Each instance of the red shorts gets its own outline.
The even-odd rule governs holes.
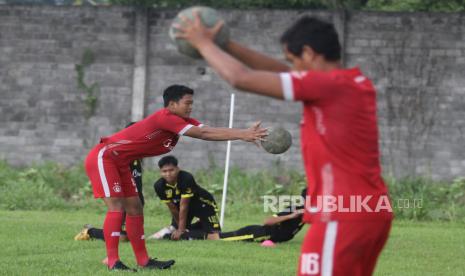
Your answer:
[[[90,151],[85,161],[85,169],[92,185],[94,196],[95,198],[112,197],[127,197],[138,196],[138,192],[130,170],[129,165],[125,166],[118,165],[113,159],[109,158],[106,152],[107,147],[103,144],[98,144]]]
[[[391,226],[391,220],[378,220],[376,221],[334,221],[326,223],[316,223],[312,224],[304,239],[299,260],[298,275],[319,275],[323,276],[330,275],[337,276],[341,275],[362,276],[368,276],[373,274],[378,256],[379,256],[388,238]]]

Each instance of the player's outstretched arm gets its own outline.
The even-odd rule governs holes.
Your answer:
[[[274,72],[285,72],[290,71],[290,67],[283,62],[271,57],[265,55],[249,48],[238,43],[234,41],[229,41],[226,46],[226,50],[233,56],[243,63],[255,70],[262,70]]]
[[[287,215],[279,216],[274,216],[266,218],[264,222],[264,225],[272,225],[280,223],[288,220],[293,219],[302,214],[300,213],[302,212],[296,211],[292,213]]]
[[[205,126],[200,128],[195,126],[190,128],[184,135],[195,138],[204,140],[215,141],[237,140],[241,140],[255,143],[260,140],[264,139],[267,135],[267,128],[260,128],[260,122],[256,122],[253,126],[247,129],[227,128],[218,128]]]

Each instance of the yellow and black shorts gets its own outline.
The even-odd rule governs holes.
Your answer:
[[[187,228],[192,230],[197,229],[201,229],[208,233],[219,232],[221,231],[218,215],[218,209],[215,201],[212,196],[204,196],[202,197],[198,197],[189,207],[188,222],[191,222],[194,218],[198,218],[198,221],[196,223],[188,225]]]

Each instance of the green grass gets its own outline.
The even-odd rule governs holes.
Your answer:
[[[100,241],[74,241],[73,237],[85,222],[100,226],[104,215],[98,210],[68,211],[0,211],[0,243],[2,247],[0,257],[1,270],[0,275],[92,275],[107,274],[106,268],[99,261],[105,257],[104,243]],[[148,241],[148,249],[151,255],[160,258],[174,258],[178,262],[171,270],[157,273],[165,275],[295,275],[300,246],[306,227],[295,239],[287,243],[279,245],[275,248],[263,248],[255,243],[208,241],[184,241],[180,242],[160,241]],[[378,263],[376,275],[465,275],[465,225],[460,223],[396,221],[387,245]],[[234,214],[226,218],[224,230],[230,230],[251,223],[260,223],[264,216],[262,212],[254,212],[244,217]],[[152,233],[169,222],[167,210],[160,209],[146,214],[146,233]],[[129,243],[124,243],[119,246],[121,258],[129,265],[133,267],[135,263]]]
[[[92,199],[91,187],[82,167],[65,168],[57,164],[47,163],[25,168],[15,168],[0,160],[0,262],[0,275],[90,275],[107,274],[106,268],[99,262],[106,255],[102,241],[76,242],[72,239],[85,222],[101,226],[105,209],[102,203]],[[399,180],[387,178],[392,200],[395,206],[398,199],[422,199],[422,208],[407,208],[395,207],[396,218],[390,239],[380,259],[375,275],[465,275],[465,179],[459,178],[449,182],[436,182],[420,178]],[[166,275],[295,275],[301,243],[305,232],[305,228],[294,240],[271,249],[251,243],[208,241],[175,242],[163,241],[148,241],[148,248],[151,255],[162,259],[173,258],[178,262],[172,270],[160,272]],[[299,173],[285,170],[278,164],[271,171],[245,172],[232,168],[230,173],[225,230],[233,230],[248,224],[260,224],[266,215],[263,211],[263,195],[300,194],[300,190],[305,184],[304,176]],[[167,207],[154,197],[153,182],[158,176],[158,171],[147,169],[144,173],[144,193],[146,197],[146,233],[152,233],[169,223]],[[205,188],[212,192],[220,204],[223,172],[219,167],[195,173],[196,180]],[[134,266],[135,262],[129,243],[120,245],[121,258],[130,266]]]

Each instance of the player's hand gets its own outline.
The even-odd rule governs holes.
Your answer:
[[[185,16],[180,16],[181,20],[181,24],[173,24],[173,27],[178,30],[176,37],[187,40],[190,44],[196,48],[200,48],[203,43],[208,42],[212,42],[219,31],[220,31],[224,24],[224,21],[220,20],[216,25],[211,28],[207,28],[202,22],[198,10],[193,11],[194,16],[193,20]]]
[[[299,209],[295,211],[291,214],[292,219],[293,218],[296,218],[303,214],[304,213],[304,209]]]
[[[244,137],[241,139],[245,141],[254,143],[255,145],[259,147],[259,146],[258,142],[264,140],[265,138],[268,134],[268,129],[266,128],[262,128],[260,127],[261,121],[259,121],[254,123],[251,127],[243,131]]]
[[[185,231],[181,231],[177,229],[171,234],[171,239],[174,240],[178,240],[182,237],[181,236],[184,232]]]

